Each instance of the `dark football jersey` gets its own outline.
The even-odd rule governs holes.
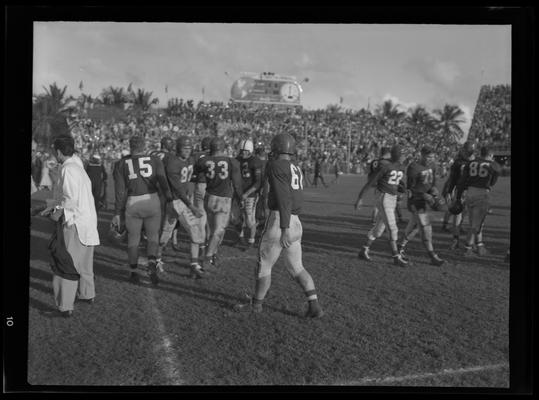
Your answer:
[[[244,193],[254,185],[257,189],[248,196],[250,197],[255,197],[260,186],[262,178],[262,164],[261,160],[254,156],[247,159],[243,159],[240,155],[235,159],[239,162],[242,180],[242,189]]]
[[[384,163],[377,171],[374,179],[375,179],[376,188],[381,192],[382,192],[394,195],[398,194],[399,185],[402,185],[402,180],[404,177],[404,167],[401,163],[389,161],[388,163]]]
[[[369,179],[373,177],[376,172],[381,166],[381,165],[391,162],[386,158],[379,158],[381,159],[376,159],[371,162],[369,166],[368,180]]]
[[[289,227],[291,214],[296,215],[300,214],[303,198],[302,194],[303,186],[303,176],[300,168],[294,163],[288,160],[269,160],[266,166],[266,175],[269,184],[268,205],[270,210],[280,211],[280,227],[283,229]]]
[[[193,186],[191,182],[191,177],[193,173],[194,160],[191,158],[184,160],[177,156],[170,154],[166,159],[166,163],[164,166],[166,175],[171,189],[172,195],[174,199],[181,199],[186,205],[191,206],[191,199],[193,191]]]
[[[449,171],[449,175],[448,179],[446,183],[446,191],[450,194],[459,182],[463,174],[464,167],[468,161],[458,155],[455,160],[451,166]]]
[[[496,182],[501,170],[501,168],[498,163],[493,160],[482,159],[480,158],[468,162],[465,166],[463,171],[462,182],[464,188],[471,187],[490,189]]]
[[[424,165],[418,162],[412,162],[409,166],[406,173],[407,177],[407,185],[408,189],[412,191],[412,195],[421,195],[428,192],[432,187],[436,185],[435,169],[435,165],[432,164],[428,165]]]
[[[232,198],[235,190],[238,196],[241,197],[241,180],[239,164],[236,159],[226,156],[205,156],[198,161],[201,165],[201,170],[197,177],[198,182],[206,182],[206,193],[217,196]]]
[[[205,181],[205,177],[203,171],[204,167],[203,158],[209,155],[209,153],[207,152],[199,152],[193,155],[194,163],[194,167],[193,171],[192,180],[194,182],[204,183]]]
[[[163,164],[159,158],[145,155],[130,155],[121,159],[117,164],[115,168],[114,175],[116,198],[116,211],[119,213],[125,209],[125,203],[128,197],[154,193],[158,192],[159,185],[164,195],[167,200],[171,200],[172,198],[167,180],[165,174]]]

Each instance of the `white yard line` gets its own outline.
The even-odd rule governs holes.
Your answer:
[[[394,376],[378,378],[363,378],[357,381],[342,383],[338,385],[375,385],[397,383],[411,380],[424,379],[434,377],[463,374],[473,372],[477,372],[501,369],[509,366],[507,363],[498,363],[500,364],[495,364],[471,367],[455,369],[446,369],[436,372],[399,376]]]
[[[147,288],[149,299],[150,297],[150,305],[154,311],[155,318],[157,322],[157,327],[161,340],[161,344],[156,344],[156,352],[159,353],[164,352],[164,356],[162,365],[163,367],[164,373],[168,380],[170,385],[183,385],[186,383],[180,378],[179,374],[180,364],[175,352],[172,340],[171,340],[166,331],[162,316],[157,305],[152,288]]]
[[[157,359],[164,359],[162,364],[164,374],[167,378],[170,385],[184,385],[185,383],[179,376],[179,368],[180,364],[173,347],[173,342],[167,334],[161,313],[157,305],[154,294],[153,288],[148,287],[147,289],[151,307],[157,323],[158,333],[161,340],[157,342],[155,350],[157,354]],[[44,239],[50,239],[51,233],[44,233],[34,229],[31,229],[31,236],[32,236]],[[160,356],[164,351],[164,357]],[[102,248],[107,246],[98,246]]]

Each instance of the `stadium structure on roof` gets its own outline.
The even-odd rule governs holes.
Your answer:
[[[237,103],[263,104],[267,104],[287,106],[301,106],[301,98],[302,88],[294,76],[278,75],[272,72],[253,73],[249,72],[241,73],[241,77],[234,82],[231,89],[231,101]]]

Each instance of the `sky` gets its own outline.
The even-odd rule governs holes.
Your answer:
[[[81,93],[78,83],[83,82],[83,92],[96,96],[107,86],[142,88],[153,93],[164,107],[169,98],[228,101],[232,84],[244,72],[273,72],[277,74],[295,76],[299,81],[308,78],[303,84],[302,103],[306,109],[324,108],[329,104],[338,104],[342,96],[342,107],[356,109],[372,107],[390,98],[403,109],[420,104],[430,111],[447,103],[458,105],[465,112],[466,122],[462,127],[467,134],[481,85],[511,84],[511,27],[507,25],[282,24],[66,22],[34,22],[33,94],[44,93],[43,87],[55,82],[61,87],[68,85],[67,93],[77,97]]]

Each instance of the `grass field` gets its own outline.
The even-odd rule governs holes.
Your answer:
[[[372,245],[373,262],[358,261],[357,251],[370,227],[371,194],[365,199],[366,207],[356,214],[351,207],[365,178],[349,175],[327,189],[306,188],[302,213],[304,264],[313,277],[326,315],[320,320],[307,320],[301,317],[306,305],[304,295],[285,270],[281,260],[274,266],[272,284],[262,315],[234,313],[232,307],[252,292],[257,250],[242,251],[229,245],[234,236],[230,231],[221,249],[219,269],[202,281],[188,278],[188,244],[182,235],[182,252],[176,253],[170,248],[165,255],[165,272],[159,287],[152,287],[147,278],[141,287],[129,283],[125,248],[109,243],[106,234],[112,213],[106,211],[99,214],[101,245],[95,250],[96,301],[94,305],[76,303],[73,319],[52,317],[46,312],[54,309],[50,271],[46,246],[53,224],[40,216],[32,218],[31,235],[28,383],[36,385],[323,385],[509,387],[509,265],[503,262],[510,235],[510,178],[501,178],[492,193],[493,213],[487,217],[484,239],[490,254],[482,258],[464,259],[460,253],[449,250],[451,236],[440,231],[442,213],[433,213],[434,243],[439,255],[448,261],[443,267],[432,267],[418,237],[407,248],[414,265],[406,270],[392,265],[385,236]],[[46,194],[36,193],[36,202]]]

